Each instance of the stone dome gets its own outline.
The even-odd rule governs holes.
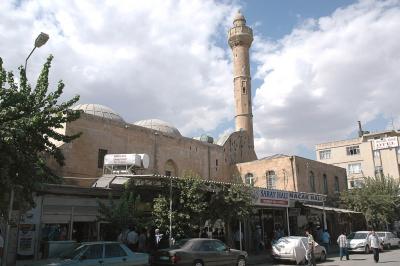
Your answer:
[[[177,128],[170,124],[170,123],[157,119],[150,119],[146,120],[142,120],[134,123],[135,125],[151,129],[155,130],[171,135],[175,136],[180,137],[182,136]]]
[[[71,109],[76,110],[81,110],[85,113],[99,117],[116,121],[120,122],[124,122],[123,118],[117,113],[109,107],[98,104],[80,104],[75,106]]]

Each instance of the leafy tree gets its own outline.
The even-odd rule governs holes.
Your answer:
[[[355,210],[363,213],[369,225],[376,227],[381,227],[395,219],[400,206],[400,194],[399,181],[387,176],[381,176],[377,177],[365,177],[362,188],[356,188],[342,192],[341,196],[341,200],[347,208]]]
[[[115,200],[111,193],[109,196],[108,204],[98,201],[98,221],[106,222],[112,225],[111,231],[106,234],[115,236],[124,229],[128,228],[129,225],[136,225],[141,224],[141,217],[143,216],[143,212],[138,209],[137,207],[140,201],[140,197],[136,196],[133,192],[126,190],[125,189],[120,198]]]
[[[78,95],[65,102],[59,102],[64,88],[64,83],[59,80],[57,88],[50,93],[48,77],[53,57],[49,56],[40,74],[34,89],[29,84],[23,66],[19,67],[19,82],[15,81],[13,73],[6,71],[3,67],[3,62],[0,57],[0,187],[0,195],[4,196],[0,200],[0,207],[3,214],[7,203],[9,192],[13,189],[15,193],[15,202],[19,204],[26,202],[32,205],[32,193],[46,183],[59,182],[58,178],[45,163],[52,157],[58,164],[63,165],[64,159],[62,152],[56,144],[61,142],[69,143],[80,135],[66,136],[56,131],[62,128],[63,124],[76,120],[79,116],[79,112],[70,109],[79,99]]]

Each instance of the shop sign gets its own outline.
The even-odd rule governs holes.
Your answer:
[[[288,207],[291,200],[295,201],[316,202],[322,202],[326,199],[324,195],[299,192],[294,192],[284,191],[265,189],[255,189],[253,193],[253,204],[256,205],[271,206],[275,206]]]
[[[35,237],[35,225],[33,224],[21,224],[19,225],[18,236],[18,243],[17,254],[23,256],[30,256],[34,255]]]
[[[388,137],[386,138],[373,140],[372,142],[373,146],[373,150],[377,150],[391,148],[397,147],[399,146],[397,137]]]
[[[141,159],[140,155],[136,154],[106,154],[104,158],[104,164],[107,165],[130,165],[141,166]]]

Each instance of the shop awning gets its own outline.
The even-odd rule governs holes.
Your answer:
[[[339,213],[354,213],[361,214],[361,212],[354,211],[346,209],[337,208],[324,206],[320,206],[307,204],[303,204],[303,206],[315,209],[329,211],[333,211]]]

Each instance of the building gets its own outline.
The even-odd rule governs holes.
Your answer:
[[[390,130],[372,133],[362,130],[360,125],[359,137],[352,139],[337,141],[323,143],[316,145],[316,156],[318,161],[342,167],[346,169],[349,183],[349,188],[359,187],[363,181],[363,177],[384,176],[391,176],[395,178],[400,178],[400,155],[399,140],[400,132],[395,130]]]

